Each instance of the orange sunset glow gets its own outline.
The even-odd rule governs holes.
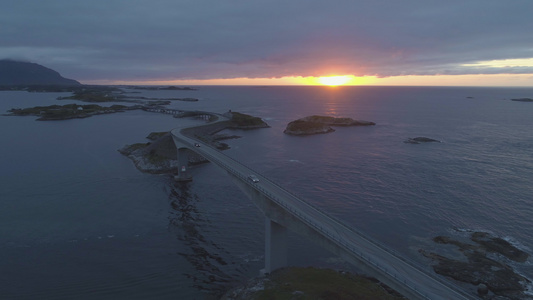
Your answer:
[[[349,84],[352,80],[353,82],[354,77],[349,75],[346,75],[342,76],[333,76],[319,77],[318,80],[320,84],[331,86],[336,86]]]
[[[305,77],[297,76],[273,78],[239,78],[196,80],[192,79],[176,80],[140,80],[136,81],[130,80],[125,81],[119,80],[112,81],[104,80],[99,80],[85,81],[86,84],[137,85],[298,85],[343,86],[359,86],[363,85],[374,86],[399,86],[403,85],[408,86],[527,86],[531,84],[532,76],[525,74],[481,74],[477,75],[444,75],[422,76],[396,76],[379,78],[375,76],[362,76],[358,77],[350,75],[335,76]],[[330,77],[347,77],[350,79],[343,83],[330,81]]]

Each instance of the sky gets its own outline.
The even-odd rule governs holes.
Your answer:
[[[533,0],[450,0],[446,1],[424,0],[319,0],[93,0],[89,1],[67,0],[0,0],[0,58],[34,62],[55,70],[64,76],[89,84],[321,84],[319,78],[326,76],[347,76],[346,85],[420,85],[533,86]]]

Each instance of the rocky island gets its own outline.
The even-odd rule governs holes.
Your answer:
[[[82,105],[74,104],[61,105],[39,106],[28,108],[12,108],[7,115],[24,116],[31,115],[40,117],[36,120],[63,120],[79,118],[84,118],[96,115],[120,112],[131,110],[142,109],[148,111],[163,110],[163,106],[170,104],[172,100],[185,101],[191,102],[199,100],[195,98],[161,98],[131,97],[123,95],[123,91],[113,87],[103,86],[87,86],[83,85],[77,86],[58,86],[39,85],[35,86],[10,86],[4,88],[12,90],[24,90],[30,92],[71,92],[73,95],[58,97],[57,100],[76,100],[91,103],[99,103],[97,104]],[[128,106],[118,104],[114,104],[108,107],[97,105],[105,102],[134,103],[134,105]]]
[[[132,160],[137,168],[139,170],[146,173],[157,174],[170,174],[178,171],[179,165],[177,159],[177,149],[169,132],[151,132],[146,138],[152,142],[150,142],[127,145],[120,149],[118,151]],[[189,150],[188,157],[189,157],[188,166],[195,165],[207,162],[204,158]]]
[[[336,131],[330,126],[366,126],[375,125],[375,123],[367,121],[355,120],[351,118],[339,118],[327,116],[321,116],[313,115],[296,120],[289,123],[284,131],[285,134],[294,135],[304,135],[321,134]]]
[[[130,89],[145,90],[181,90],[192,91],[197,90],[196,88],[186,87],[166,86],[128,86],[126,87]]]
[[[38,116],[38,121],[63,120],[81,118],[86,118],[95,115],[122,112],[128,110],[141,109],[143,106],[135,106],[113,105],[106,107],[94,104],[84,105],[69,104],[61,106],[62,105],[38,106],[31,108],[26,108],[22,109],[18,108],[14,108],[8,111],[9,112],[8,116]]]
[[[94,103],[103,102],[127,102],[152,105],[166,105],[170,104],[172,100],[179,101],[195,102],[199,99],[189,97],[183,98],[170,98],[136,97],[122,95],[126,92],[115,88],[109,87],[86,87],[88,88],[74,90],[73,95],[65,97],[58,97],[57,100],[77,100]]]
[[[155,174],[170,174],[178,171],[177,150],[175,145],[169,132],[153,132],[147,137],[151,142],[131,144],[125,146],[118,151],[132,160],[137,168],[143,172]],[[241,129],[245,130],[263,128],[267,128],[270,126],[260,118],[236,112],[228,112],[222,115],[212,113],[211,117],[207,121],[208,124],[184,129],[182,131],[184,134],[211,145],[220,150],[224,150],[230,147],[221,141],[226,139],[239,138],[239,136],[233,135],[220,134],[219,132],[225,129]],[[188,166],[197,165],[208,161],[190,150],[189,157]],[[196,116],[199,112],[190,112],[183,116],[192,117]],[[205,114],[208,112],[200,112]]]

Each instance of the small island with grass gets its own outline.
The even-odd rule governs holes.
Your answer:
[[[142,109],[146,111],[163,110],[164,106],[170,104],[172,100],[181,101],[199,101],[195,98],[162,98],[132,97],[123,95],[125,92],[115,87],[103,86],[92,86],[81,85],[77,86],[10,86],[8,90],[24,90],[30,92],[72,92],[71,96],[63,96],[57,97],[57,100],[75,100],[92,104],[81,105],[75,104],[40,106],[29,108],[13,108],[9,110],[7,116],[38,116],[40,121],[57,120],[65,120],[79,118],[86,118],[96,115],[114,113],[130,110]],[[100,106],[104,103],[110,103],[110,106]],[[127,106],[121,103],[133,103],[133,105]],[[116,104],[117,102],[122,104]]]
[[[223,115],[230,119],[228,123],[228,128],[239,129],[249,129],[266,128],[270,126],[265,122],[261,118],[242,113],[229,111],[229,112]]]
[[[142,109],[142,106],[135,106],[113,105],[106,107],[94,104],[83,105],[73,104],[68,104],[64,105],[37,106],[32,108],[14,108],[7,111],[10,113],[5,115],[10,116],[37,116],[39,121],[62,120],[81,118],[85,118],[101,114],[108,114],[112,113],[123,112],[127,110]]]
[[[294,135],[307,135],[320,134],[327,133],[335,131],[331,126],[370,126],[376,124],[373,122],[359,120],[355,120],[351,118],[340,118],[328,116],[321,116],[313,115],[296,120],[289,123],[284,131],[285,134]]]
[[[177,158],[177,150],[172,138],[170,132],[151,132],[146,138],[150,141],[148,142],[138,143],[127,145],[117,151],[131,159],[138,170],[145,173],[158,174],[170,174],[178,171],[179,165]],[[188,157],[188,166],[201,164],[207,162],[207,160],[199,155],[189,150]]]
[[[125,87],[129,89],[144,90],[176,90],[193,91],[197,90],[196,88],[186,87],[166,86],[127,86]]]
[[[178,101],[195,102],[199,99],[189,97],[183,98],[155,98],[136,96],[126,96],[124,91],[117,89],[110,89],[96,88],[91,88],[74,90],[72,96],[60,97],[56,98],[59,100],[77,100],[94,103],[105,102],[127,102],[140,104],[161,105],[167,105],[171,103],[171,101]]]

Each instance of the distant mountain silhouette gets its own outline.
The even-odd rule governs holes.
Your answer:
[[[78,81],[62,77],[58,72],[35,63],[17,61],[4,59],[5,60],[0,60],[0,85],[66,85],[70,86],[77,85],[81,85]]]

